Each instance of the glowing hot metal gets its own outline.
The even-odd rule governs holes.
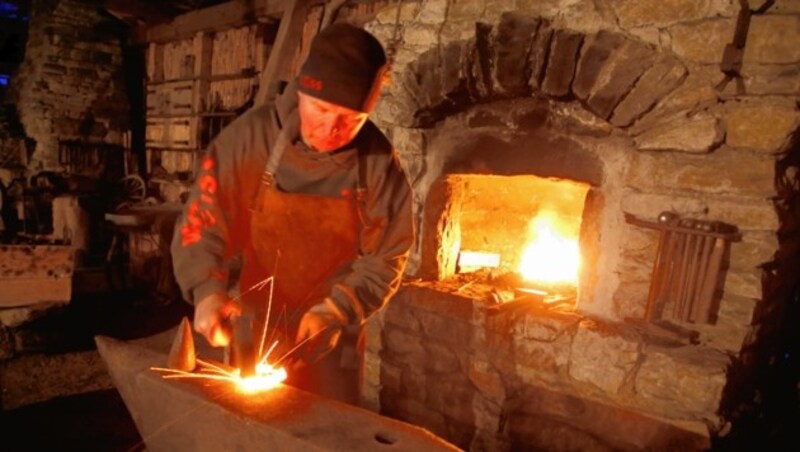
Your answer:
[[[165,373],[162,378],[169,379],[202,378],[207,379],[229,381],[236,386],[238,391],[249,394],[266,391],[275,388],[288,378],[285,368],[276,366],[282,358],[271,364],[267,362],[270,355],[279,342],[275,341],[262,356],[263,346],[267,331],[265,327],[259,347],[259,355],[254,375],[246,377],[241,377],[241,369],[234,368],[229,370],[198,358],[196,360],[197,367],[193,369],[166,368],[152,367],[151,370]],[[172,347],[177,350],[190,350],[194,353],[193,343],[189,347],[186,341],[193,341],[190,333],[187,338],[183,331],[179,330],[176,342],[180,341],[181,347]],[[272,285],[273,277],[269,277],[250,288],[246,292],[263,289],[268,284]],[[270,310],[272,302],[272,290],[270,290],[267,314],[264,324],[268,326]],[[188,321],[185,321],[184,330],[188,330]],[[244,293],[233,300],[234,301],[241,297]],[[176,360],[171,358],[171,362]]]

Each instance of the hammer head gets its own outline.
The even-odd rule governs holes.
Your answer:
[[[240,376],[243,377],[255,376],[255,369],[257,362],[257,348],[254,332],[254,315],[251,311],[244,309],[239,317],[233,318],[233,334],[231,344],[231,365],[240,369]]]

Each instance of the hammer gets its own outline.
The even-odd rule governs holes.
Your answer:
[[[231,365],[240,369],[240,377],[244,378],[254,376],[257,362],[257,346],[254,333],[254,324],[255,314],[252,309],[244,305],[240,315],[231,319],[232,332],[231,351]]]

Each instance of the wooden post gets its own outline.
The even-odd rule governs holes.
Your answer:
[[[282,17],[273,49],[271,53],[266,66],[261,74],[259,82],[259,89],[254,106],[262,105],[270,100],[270,87],[274,82],[287,79],[295,74],[289,74],[290,64],[295,56],[296,51],[300,41],[300,36],[302,32],[311,6],[321,2],[317,0],[294,0],[285,10]]]

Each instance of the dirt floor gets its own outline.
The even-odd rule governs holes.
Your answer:
[[[147,337],[175,326],[185,316],[191,317],[191,307],[184,302],[158,303],[147,297],[130,294],[94,295],[75,300],[65,308],[18,328],[13,331],[26,350],[10,359],[0,361],[0,408],[0,437],[3,441],[2,450],[31,450],[132,451],[144,449],[130,415],[116,390],[94,345],[94,336],[100,334],[126,340]]]

